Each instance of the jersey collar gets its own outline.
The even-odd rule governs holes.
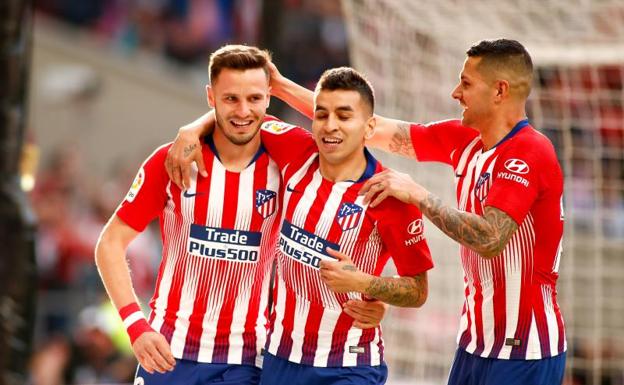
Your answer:
[[[204,137],[204,141],[209,147],[214,154],[221,163],[221,160],[218,153],[218,152],[214,143],[213,135],[212,133]],[[259,149],[249,163],[248,166],[252,164],[266,151],[262,143],[261,142]]]
[[[529,125],[529,123],[528,119],[523,119],[518,122],[512,129],[508,134],[492,147],[493,148],[494,148],[500,145],[517,134],[523,128]]]
[[[372,177],[375,173],[377,166],[378,162],[368,150],[365,146],[364,149],[364,153],[366,158],[367,164],[365,169],[363,173],[357,181],[351,181],[355,183],[360,183]]]

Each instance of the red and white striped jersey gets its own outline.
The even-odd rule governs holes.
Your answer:
[[[202,149],[208,177],[204,178],[193,167],[190,188],[183,192],[169,180],[164,166],[168,145],[158,148],[143,164],[128,195],[116,213],[126,224],[141,232],[153,218],[159,217],[163,244],[163,253],[154,295],[150,303],[152,310],[149,321],[153,328],[163,334],[170,343],[174,357],[202,362],[258,365],[257,359],[266,339],[267,310],[270,270],[276,247],[279,210],[280,177],[278,168],[262,148],[246,169],[239,173],[226,170],[218,157],[211,137],[207,137]]]
[[[267,122],[263,125],[262,136],[263,143],[280,168],[283,177],[284,193],[279,240],[277,284],[275,298],[275,310],[272,314],[267,349],[269,353],[296,363],[321,367],[343,367],[363,365],[379,365],[383,360],[384,347],[380,327],[363,330],[352,327],[353,319],[342,311],[342,304],[349,299],[362,298],[360,293],[335,294],[320,278],[319,264],[321,260],[335,260],[326,253],[326,247],[340,250],[351,257],[355,265],[366,273],[379,275],[391,254],[400,276],[414,276],[432,268],[433,264],[424,238],[421,214],[414,206],[406,205],[395,199],[387,199],[376,208],[369,208],[358,193],[364,182],[373,175],[382,170],[382,166],[366,151],[367,169],[358,181],[330,182],[320,174],[318,150],[308,131],[279,122]]]
[[[458,345],[468,352],[483,357],[507,359],[539,359],[558,355],[566,350],[566,344],[563,319],[556,298],[556,283],[558,276],[563,228],[563,211],[562,207],[563,177],[553,146],[548,139],[530,126],[527,120],[520,121],[507,136],[491,149],[484,151],[478,131],[461,125],[457,120],[433,123],[427,126],[412,124],[411,137],[418,160],[444,162],[454,167],[458,206],[460,210],[483,215],[486,205],[501,209],[517,222],[518,228],[501,254],[491,259],[486,259],[464,246],[460,247],[465,286],[465,299],[458,336]]]

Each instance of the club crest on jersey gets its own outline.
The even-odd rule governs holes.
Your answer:
[[[475,186],[474,191],[475,196],[481,201],[483,201],[487,196],[488,190],[489,190],[487,182],[490,177],[490,173],[487,173],[487,172],[480,175]]]
[[[278,121],[267,121],[269,122],[265,122],[261,125],[261,129],[276,134],[281,134],[288,131],[289,130],[294,127],[296,127],[292,125],[284,122]]]
[[[265,219],[272,215],[275,211],[277,203],[277,196],[276,192],[269,190],[256,190],[255,195],[255,204],[257,212]]]
[[[145,180],[145,175],[143,167],[141,167],[136,176],[132,184],[130,189],[127,194],[125,199],[129,202],[133,202],[133,201],[140,190]]]
[[[340,207],[337,214],[336,219],[337,222],[341,227],[343,231],[346,231],[356,227],[358,225],[363,212],[363,208],[355,204],[356,203],[344,202]]]

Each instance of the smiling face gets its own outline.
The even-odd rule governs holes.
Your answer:
[[[255,138],[268,108],[270,98],[269,89],[269,83],[266,73],[262,68],[239,70],[224,68],[219,74],[217,78],[213,79],[212,86],[207,86],[208,100],[209,104],[215,108],[217,127],[230,142],[237,145],[245,145]]]
[[[360,157],[364,158],[364,145],[365,137],[369,137],[372,133],[374,128],[374,120],[371,109],[362,99],[361,95],[355,90],[319,90],[315,96],[315,112],[312,125],[312,132],[319,150],[321,160],[332,165],[341,165],[350,166],[350,161]]]
[[[464,108],[462,116],[462,125],[479,128],[480,124],[490,118],[495,104],[495,98],[497,94],[497,89],[494,82],[484,76],[478,69],[478,65],[482,59],[478,57],[468,57],[465,62],[461,73],[459,83],[452,93],[452,97],[459,101],[460,105]]]

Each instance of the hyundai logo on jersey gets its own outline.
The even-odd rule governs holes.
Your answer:
[[[277,196],[276,192],[269,190],[256,190],[255,195],[255,204],[257,212],[265,219],[274,213],[276,208],[276,202]]]
[[[321,260],[326,260],[335,261],[335,259],[327,254],[326,248],[329,247],[335,250],[339,250],[339,246],[292,224],[284,219],[281,229],[279,243],[280,251],[289,257],[303,264],[319,269]]]
[[[361,216],[363,212],[363,208],[353,203],[345,202],[340,207],[337,214],[336,219],[338,223],[341,227],[343,231],[346,231],[356,227],[358,224]]]
[[[257,262],[259,256],[261,237],[261,233],[257,232],[208,227],[195,224],[191,224],[190,233],[187,246],[187,251],[191,254],[196,256],[240,262]]]

